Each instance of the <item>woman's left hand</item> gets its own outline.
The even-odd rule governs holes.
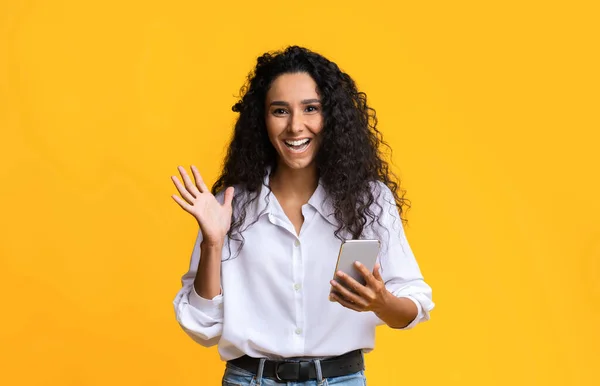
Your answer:
[[[377,313],[386,308],[387,299],[391,294],[386,288],[383,280],[379,272],[380,264],[376,264],[372,273],[363,265],[356,261],[355,266],[366,280],[366,285],[362,285],[348,275],[340,271],[336,272],[336,277],[343,283],[353,291],[351,291],[335,280],[331,280],[332,290],[330,294],[330,300],[338,302],[345,307],[359,312],[370,311]]]

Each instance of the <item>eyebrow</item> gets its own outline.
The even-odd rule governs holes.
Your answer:
[[[319,99],[306,99],[301,101],[301,104],[306,105],[306,104],[317,103],[321,103]],[[273,105],[282,106],[289,106],[289,103],[288,103],[284,101],[274,101],[270,103],[270,106],[275,106]]]

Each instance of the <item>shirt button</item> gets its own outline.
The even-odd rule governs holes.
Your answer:
[[[302,329],[298,328],[295,330],[295,334],[298,335],[300,335],[302,333]]]
[[[297,291],[301,289],[301,284],[297,283],[295,284],[294,285],[294,289]]]
[[[295,247],[299,247],[300,246],[300,242],[299,240],[295,240],[294,245]]]

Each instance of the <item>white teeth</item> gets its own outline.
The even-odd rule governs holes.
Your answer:
[[[286,140],[285,143],[292,146],[300,146],[305,144],[308,143],[309,139],[307,138],[305,139],[293,141]]]

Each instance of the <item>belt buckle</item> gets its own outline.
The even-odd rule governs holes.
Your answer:
[[[275,374],[276,380],[280,381],[281,382],[287,382],[287,380],[282,379],[279,374],[279,370],[280,366],[284,365],[287,363],[285,362],[280,362],[276,364],[275,369]]]
[[[284,382],[304,382],[310,380],[309,371],[312,362],[305,361],[295,362],[287,362],[283,361],[276,364],[275,369],[275,377],[277,381]],[[282,378],[279,372],[281,366],[289,366],[293,367],[293,377],[289,378]]]

